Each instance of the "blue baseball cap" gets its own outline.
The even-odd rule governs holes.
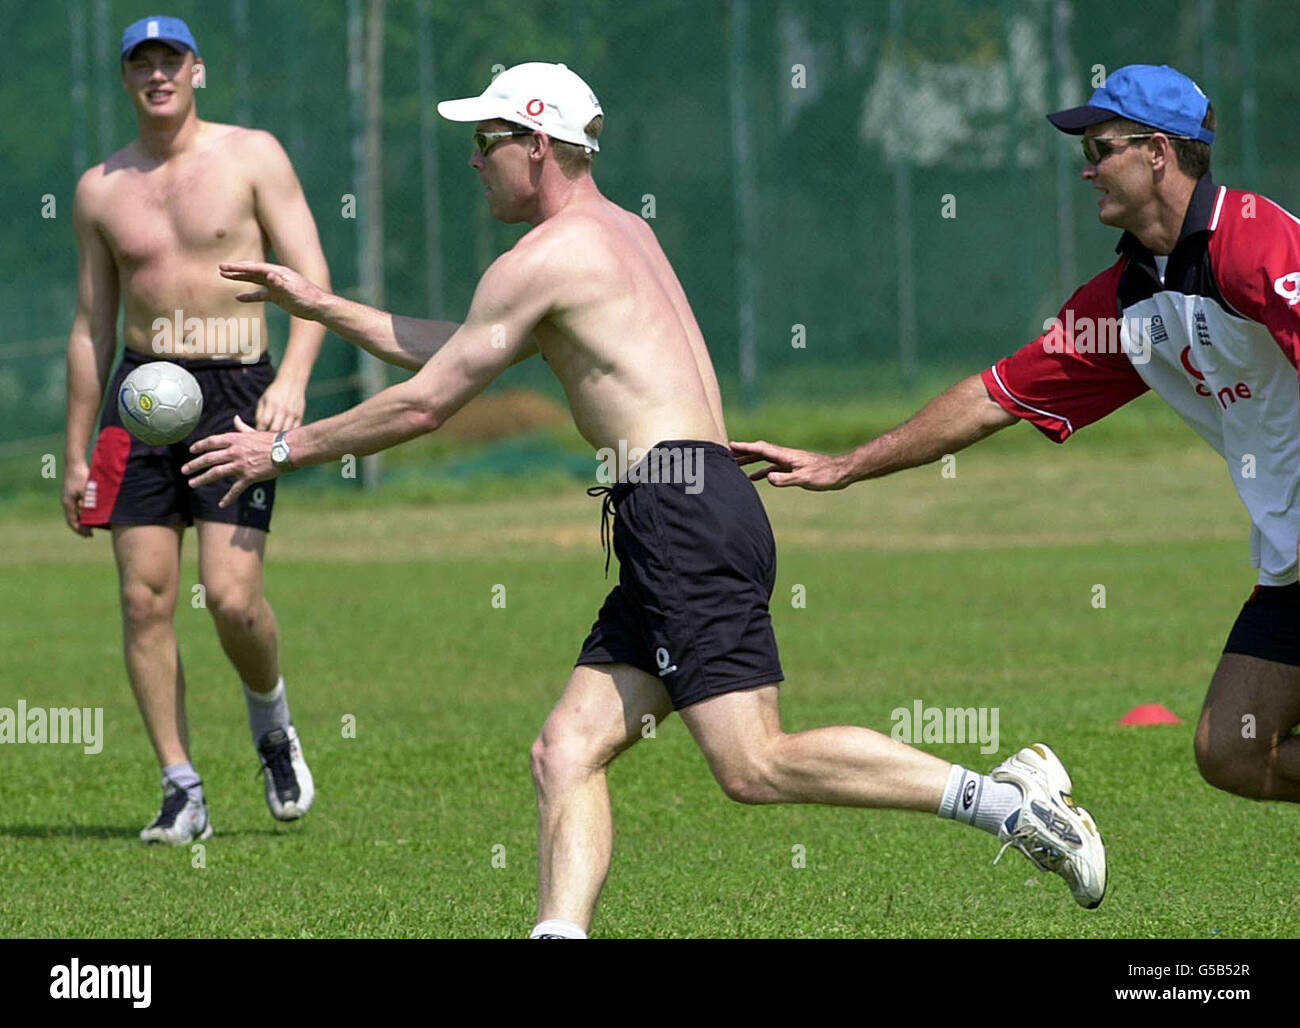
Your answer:
[[[1118,69],[1108,76],[1103,86],[1095,90],[1087,104],[1046,115],[1055,127],[1068,134],[1081,135],[1088,126],[1119,117],[1150,126],[1173,135],[1184,136],[1209,144],[1213,142],[1216,133],[1202,126],[1210,101],[1192,79],[1168,66],[1130,65]]]
[[[189,28],[182,19],[164,16],[149,16],[133,23],[126,28],[122,36],[121,58],[125,58],[136,46],[148,41],[155,41],[163,43],[179,51],[187,49],[194,53],[196,57],[200,56],[197,45]]]

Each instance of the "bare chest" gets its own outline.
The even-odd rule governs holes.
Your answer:
[[[174,167],[170,165],[148,171],[122,169],[100,223],[121,269],[130,272],[163,260],[186,259],[216,259],[244,251],[262,235],[256,219],[252,183],[228,163],[198,156]]]

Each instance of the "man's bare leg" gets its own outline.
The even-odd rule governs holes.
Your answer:
[[[719,695],[679,711],[727,796],[741,803],[811,803],[910,810],[953,817],[1000,836],[1003,818],[1014,812],[1013,825],[1023,831],[1030,800],[1057,808],[1052,820],[1070,820],[1072,832],[1090,835],[1076,853],[1039,866],[1063,875],[1080,904],[1096,907],[1105,891],[1104,849],[1086,811],[1059,802],[1069,777],[1057,759],[1041,744],[1026,749],[1002,765],[1006,778],[980,776],[867,728],[838,726],[787,734],[781,730],[777,686],[769,685]],[[622,664],[577,668],[531,752],[539,805],[539,922],[565,921],[586,933],[609,867],[613,835],[605,770],[615,757],[639,738],[644,714],[660,720],[671,710],[666,690],[655,677]],[[1041,825],[1033,830],[1033,842],[1049,841],[1060,849],[1061,840]],[[969,793],[955,786],[970,780]]]
[[[1073,790],[1069,774],[1052,751],[1042,743],[1027,746],[987,775],[970,771],[863,727],[837,726],[787,734],[780,729],[777,686],[769,685],[720,695],[682,709],[681,713],[727,796],[741,803],[811,803],[910,810],[934,814],[972,825],[1019,849],[1041,869],[1061,875],[1079,904],[1092,909],[1101,904],[1106,888],[1106,850],[1089,812],[1064,798]]]
[[[1300,802],[1300,737],[1294,733],[1300,721],[1300,667],[1237,653],[1224,653],[1210,685],[1196,733],[1195,748],[1197,763],[1205,780],[1217,788],[1248,798]]]
[[[291,821],[305,816],[314,801],[314,781],[291,718],[285,686],[279,670],[277,621],[263,593],[263,563],[267,533],[261,529],[205,520],[197,521],[199,537],[199,566],[208,608],[223,648],[244,684],[250,731],[264,769],[264,785],[269,811],[279,821]]]
[[[743,803],[810,803],[903,809],[932,813],[939,809],[952,764],[867,728],[845,726],[825,727],[787,735],[781,729],[776,685],[769,685],[720,695],[685,708],[680,714],[703,751],[719,784],[730,798]]]
[[[658,724],[673,711],[665,686],[655,677],[623,663],[577,667],[531,750],[532,770],[539,808],[539,923],[555,919],[567,921],[587,931],[609,868],[612,849],[612,825],[606,770],[615,757],[642,737],[644,715],[652,715]]]
[[[559,918],[587,931],[610,864],[613,830],[605,771],[616,756],[640,738],[645,714],[661,722],[673,708],[660,680],[625,664],[577,667],[531,752],[539,806],[539,922]],[[952,765],[866,728],[835,727],[788,735],[781,732],[774,685],[720,696],[681,711],[726,794],[742,802],[807,802],[903,808],[936,813]]]
[[[188,735],[184,704],[185,682],[173,624],[174,611],[177,595],[183,526],[148,525],[112,526],[113,547],[119,574],[125,661],[129,679],[161,768],[188,762]]]
[[[275,689],[280,676],[277,627],[274,614],[264,596],[262,571],[267,533],[255,528],[210,521],[198,521],[200,579],[205,587],[205,603],[212,617],[223,649],[244,682],[254,692],[265,693]]]

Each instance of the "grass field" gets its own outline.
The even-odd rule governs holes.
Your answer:
[[[934,466],[825,496],[763,488],[781,553],[773,612],[787,678],[782,701],[787,729],[851,722],[889,730],[894,708],[924,705],[998,708],[1000,751],[983,756],[973,744],[926,747],[982,770],[1029,741],[1046,740],[1060,752],[1110,844],[1111,889],[1100,911],[1078,909],[1062,883],[1011,852],[994,868],[997,843],[984,834],[923,815],[807,807],[742,807],[725,800],[679,720],[671,719],[614,765],[610,776],[616,826],[615,861],[593,931],[597,936],[1004,937],[1292,936],[1300,917],[1294,855],[1300,811],[1232,798],[1201,783],[1192,760],[1191,733],[1219,648],[1250,585],[1246,517],[1217,458],[1145,401],[1059,449],[1019,426],[958,457],[955,479]],[[134,836],[158,809],[157,771],[123,671],[109,542],[77,540],[60,524],[53,482],[47,498],[0,505],[0,645],[6,657],[0,705],[104,707],[105,746],[96,756],[72,746],[0,746],[0,936],[253,937],[521,936],[531,926],[535,900],[536,817],[526,755],[605,592],[596,503],[575,483],[534,485],[436,504],[427,496],[366,500],[283,488],[272,539],[266,589],[280,621],[292,709],[319,787],[318,803],[304,823],[279,826],[267,815],[238,685],[219,651],[208,615],[185,602],[196,575],[189,539],[177,623],[187,672],[194,761],[203,775],[216,831],[198,868],[189,849],[141,848]],[[1185,720],[1181,725],[1129,729],[1115,723],[1133,704],[1162,702]],[[803,441],[805,433],[762,429],[771,439]],[[506,586],[506,608],[491,606],[493,585]],[[806,588],[806,607],[791,606],[794,586]],[[1106,608],[1092,606],[1097,584],[1106,586]],[[807,867],[792,867],[794,847],[804,847]]]

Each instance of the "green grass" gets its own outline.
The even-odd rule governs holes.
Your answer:
[[[773,612],[787,678],[781,697],[787,730],[844,722],[889,730],[892,709],[924,704],[999,708],[1000,754],[962,744],[925,748],[982,770],[1029,740],[1048,740],[1065,759],[1110,845],[1112,888],[1100,911],[1078,909],[1062,884],[1011,852],[993,868],[997,844],[985,834],[923,815],[813,807],[743,807],[725,800],[680,721],[673,717],[611,769],[616,857],[593,931],[600,936],[1099,937],[1292,935],[1300,913],[1294,882],[1295,807],[1234,799],[1201,783],[1192,760],[1192,728],[1222,640],[1251,583],[1244,515],[1216,458],[1141,405],[1063,449],[1016,428],[959,457],[956,480],[931,467],[830,495],[764,489],[782,554]],[[134,836],[158,809],[157,771],[121,665],[114,571],[106,539],[76,540],[57,522],[51,494],[1,507],[0,647],[7,656],[0,705],[103,706],[106,742],[97,756],[70,746],[0,746],[0,936],[286,937],[519,936],[532,924],[537,826],[526,755],[603,597],[597,504],[560,480],[432,504],[409,496],[334,504],[286,484],[273,530],[266,589],[280,621],[291,705],[321,792],[305,822],[279,826],[267,815],[237,683],[220,653],[207,614],[182,602],[176,617],[187,671],[194,760],[204,777],[216,832],[198,869],[189,849],[141,848]],[[1181,726],[1119,728],[1119,716],[1141,702],[1161,702],[1185,719]],[[809,425],[795,414],[763,423],[767,438],[801,445]],[[182,595],[196,579],[189,539]],[[507,587],[506,609],[490,605],[494,584]],[[1106,609],[1091,606],[1093,585],[1106,585]],[[806,608],[791,606],[793,586],[806,587]],[[807,867],[792,868],[793,846],[805,847]],[[344,716],[356,717],[356,738],[341,735]]]

